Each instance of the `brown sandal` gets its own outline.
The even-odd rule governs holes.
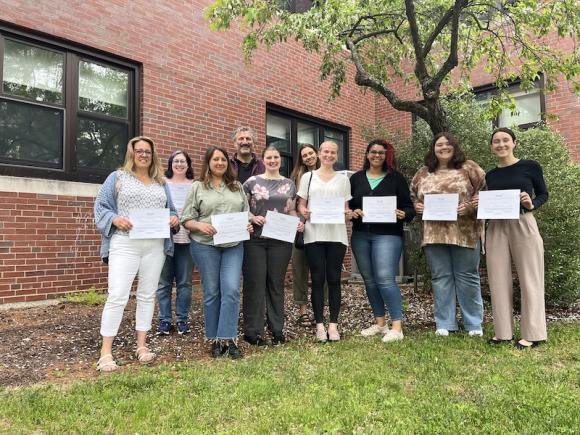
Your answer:
[[[146,346],[141,346],[143,347],[138,347],[135,353],[137,357],[139,362],[142,364],[147,364],[151,363],[154,359],[155,357],[155,353],[151,352]]]
[[[313,324],[312,320],[309,315],[305,313],[305,314],[300,315],[297,320],[297,324],[303,327],[311,327]]]

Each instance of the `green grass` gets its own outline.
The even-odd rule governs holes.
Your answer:
[[[77,292],[66,295],[63,299],[64,302],[69,303],[74,303],[94,305],[99,305],[104,303],[107,298],[107,294],[101,291],[95,290],[97,289],[93,287],[86,291]]]
[[[411,332],[403,342],[385,345],[378,339],[351,338],[338,344],[318,345],[309,340],[298,340],[280,348],[263,350],[240,361],[220,360],[182,363],[132,370],[91,381],[82,381],[65,385],[45,385],[0,391],[0,432],[87,433],[199,433],[218,432],[241,433],[386,433],[577,433],[580,427],[579,401],[580,397],[580,323],[559,323],[550,325],[550,343],[532,351],[518,351],[509,346],[488,346],[484,341],[459,334],[448,338],[436,337],[430,332]]]

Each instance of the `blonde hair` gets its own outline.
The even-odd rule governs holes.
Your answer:
[[[124,163],[120,169],[135,175],[135,167],[134,156],[135,158],[134,146],[138,141],[143,141],[149,144],[152,152],[151,163],[149,169],[149,176],[156,182],[160,184],[166,184],[163,175],[163,168],[154,142],[151,138],[143,136],[138,136],[129,140],[125,157]]]

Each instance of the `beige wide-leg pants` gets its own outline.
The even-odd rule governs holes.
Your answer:
[[[486,234],[486,256],[488,277],[491,293],[493,318],[496,338],[502,340],[512,339],[513,333],[513,289],[512,266],[513,260],[519,280],[521,291],[521,338],[530,341],[541,341],[547,339],[544,293],[544,254],[543,241],[540,235],[535,218],[531,212],[520,215],[520,220],[491,220]]]

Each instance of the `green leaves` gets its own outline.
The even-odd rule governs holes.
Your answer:
[[[331,96],[338,96],[347,76],[345,71],[353,62],[359,73],[367,77],[363,84],[386,96],[392,104],[398,99],[396,91],[388,87],[394,77],[401,77],[407,85],[416,87],[426,101],[439,98],[441,85],[449,92],[465,89],[470,80],[471,71],[481,66],[498,84],[517,76],[525,86],[531,84],[539,72],[544,72],[547,90],[555,88],[554,76],[564,75],[576,91],[580,90],[580,54],[577,41],[580,35],[580,13],[575,0],[519,0],[515,2],[491,0],[376,0],[372,1],[342,0],[319,1],[305,13],[293,14],[282,8],[286,2],[279,0],[217,0],[205,10],[212,30],[228,29],[234,21],[247,33],[242,48],[248,61],[261,44],[269,47],[293,37],[309,51],[322,53],[321,79],[330,81]],[[456,49],[458,60],[460,73],[451,80],[451,73],[444,69],[446,60],[453,58]],[[398,109],[412,112],[421,117],[427,116],[413,99]],[[454,5],[460,12],[457,30],[452,27]],[[434,119],[427,119],[433,130],[444,123]],[[555,48],[561,43],[566,46],[565,51]],[[452,43],[456,31],[457,49]],[[351,56],[346,55],[345,47],[350,47]],[[436,78],[439,74],[443,79],[441,83]],[[504,102],[498,100],[496,109]]]

